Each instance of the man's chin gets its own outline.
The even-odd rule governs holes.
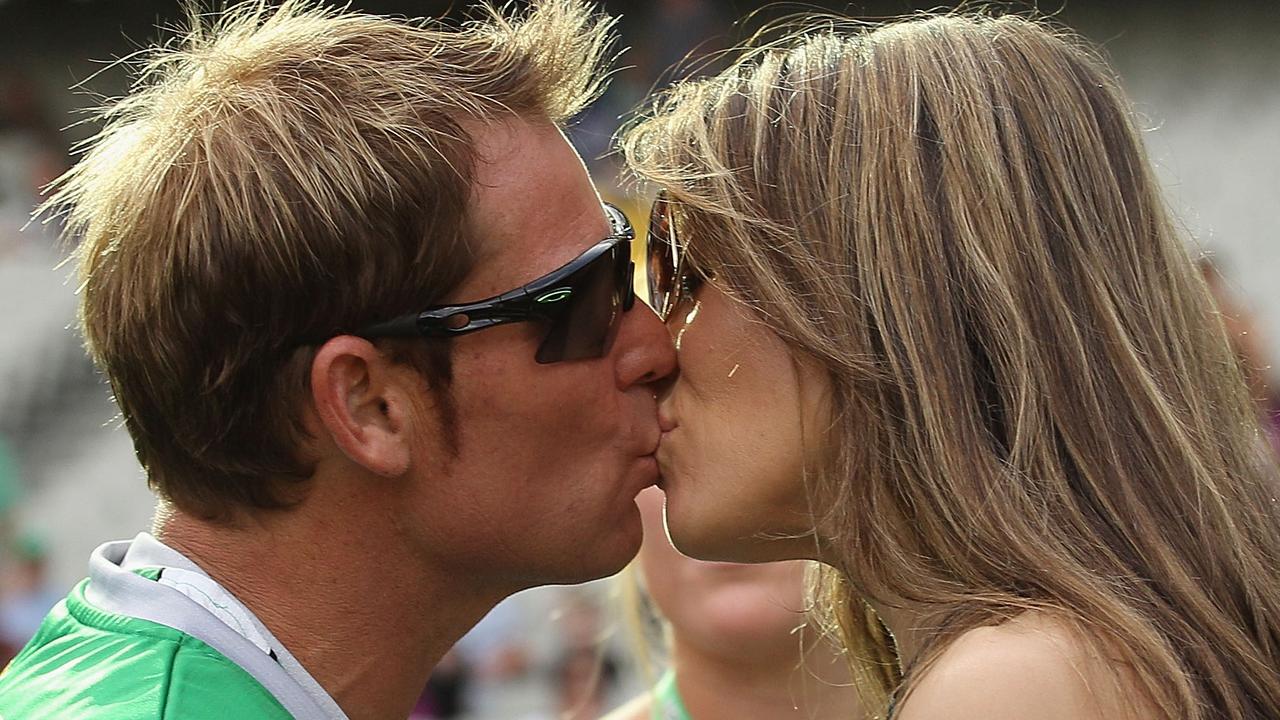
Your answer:
[[[638,554],[643,540],[643,527],[637,510],[634,518],[615,528],[611,536],[600,544],[601,551],[596,557],[592,567],[586,572],[592,576],[583,581],[605,578],[616,574],[625,568]]]
[[[563,561],[553,568],[543,568],[546,572],[537,584],[564,585],[577,584],[610,577],[625,568],[638,553],[643,537],[638,517],[636,522],[614,527],[609,534],[593,538],[584,538],[575,546],[564,550]]]

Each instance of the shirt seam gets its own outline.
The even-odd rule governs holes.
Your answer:
[[[173,675],[178,654],[182,648],[182,640],[180,639],[176,642],[171,642],[172,649],[169,655],[163,678],[163,686],[160,695],[160,704],[158,716],[161,720],[166,719],[173,689]]]

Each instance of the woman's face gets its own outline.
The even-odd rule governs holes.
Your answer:
[[[680,365],[679,375],[659,396],[659,415],[663,434],[657,454],[662,474],[660,485],[667,495],[666,521],[672,543],[687,556],[709,560],[755,562],[816,557],[817,552],[803,478],[806,461],[805,444],[820,448],[826,423],[825,378],[816,364],[801,359],[747,307],[733,299],[711,282],[702,285],[675,309],[667,322],[676,344]]]

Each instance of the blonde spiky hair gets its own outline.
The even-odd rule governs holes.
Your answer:
[[[87,144],[83,159],[57,182],[44,211],[66,216],[68,234],[78,240],[82,325],[89,351],[109,379],[151,485],[178,507],[209,517],[223,516],[238,506],[270,507],[284,505],[276,479],[309,475],[295,457],[297,396],[305,389],[310,356],[303,341],[418,309],[440,298],[466,275],[472,261],[463,235],[474,150],[464,125],[510,114],[559,124],[577,113],[602,90],[612,25],[579,0],[544,0],[514,19],[486,6],[481,17],[459,28],[323,8],[307,0],[253,0],[211,18],[192,12],[182,41],[147,53],[132,92],[100,113],[106,127]],[[447,376],[447,359],[432,365]]]

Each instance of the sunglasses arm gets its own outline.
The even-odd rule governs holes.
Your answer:
[[[353,334],[368,339],[386,337],[396,337],[405,338],[423,336],[418,326],[418,316],[414,314],[397,317],[391,320],[371,325]]]
[[[416,334],[427,337],[445,337],[463,334],[505,323],[523,321],[543,316],[545,313],[539,313],[532,302],[513,302],[516,298],[503,297],[492,301],[467,305],[438,308],[417,315],[414,319]],[[519,300],[528,300],[524,296]]]

